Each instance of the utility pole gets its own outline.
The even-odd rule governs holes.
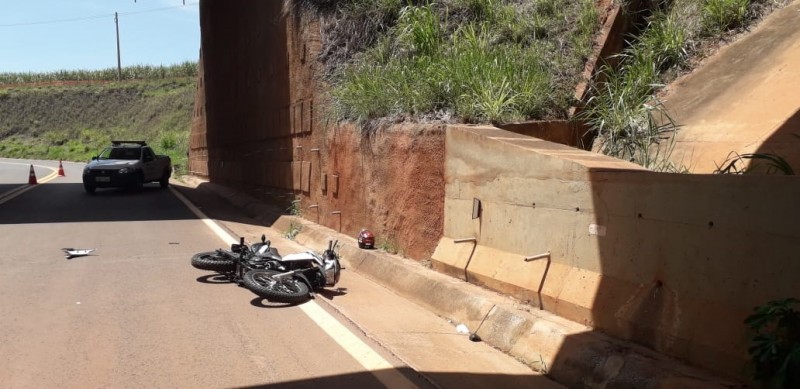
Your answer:
[[[118,81],[120,81],[122,76],[121,71],[121,61],[120,50],[119,31],[118,14],[119,13],[115,12],[115,20],[114,18],[116,29],[116,41],[117,53],[118,75]]]

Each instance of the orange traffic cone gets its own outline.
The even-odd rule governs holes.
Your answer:
[[[35,174],[33,165],[30,165],[29,181],[29,185],[33,185],[38,184]]]
[[[61,159],[59,162],[58,176],[62,177],[66,175],[65,174],[63,167]]]

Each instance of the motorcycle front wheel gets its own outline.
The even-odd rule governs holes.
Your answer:
[[[229,255],[216,251],[211,252],[203,252],[195,254],[191,259],[191,265],[197,269],[220,272],[227,272],[234,271],[236,265],[234,259]]]
[[[288,303],[299,303],[307,300],[310,292],[309,287],[304,283],[294,278],[280,279],[275,279],[274,275],[281,274],[281,271],[261,269],[254,269],[244,274],[243,279],[244,285],[250,290],[260,296],[272,301]]]

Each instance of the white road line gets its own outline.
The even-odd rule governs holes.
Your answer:
[[[349,330],[329,313],[319,306],[319,304],[312,300],[299,306],[302,311],[367,370],[371,372],[376,378],[388,388],[418,388],[368,345]]]
[[[171,192],[192,211],[195,215],[199,217],[204,224],[205,224],[223,240],[226,245],[229,245],[234,243],[238,243],[238,240],[234,238],[214,221],[210,219],[199,209],[177,190],[170,186]]]
[[[305,314],[367,370],[371,372],[378,380],[389,388],[417,388],[417,386],[398,371],[387,361],[362,340],[355,335],[316,302],[312,300],[299,306]],[[174,188],[170,187],[171,191],[197,216],[208,226],[227,244],[239,242],[214,221],[210,219],[199,209]]]

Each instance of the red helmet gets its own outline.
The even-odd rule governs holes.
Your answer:
[[[374,234],[370,231],[366,229],[361,229],[358,236],[358,244],[359,248],[375,248],[375,238]]]

